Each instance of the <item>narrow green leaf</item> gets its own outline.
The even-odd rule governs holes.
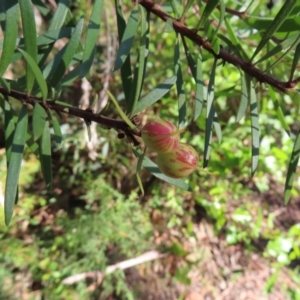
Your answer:
[[[47,84],[40,69],[36,63],[29,54],[25,51],[19,48],[18,51],[21,52],[32,72],[40,88],[42,95],[43,100],[46,100],[48,93],[48,89]]]
[[[231,42],[232,43],[234,48],[240,58],[247,60],[249,59],[243,48],[242,48],[240,40],[236,37],[235,33],[230,23],[227,18],[224,18],[227,31],[229,37],[228,42],[229,40],[229,47]]]
[[[131,91],[129,100],[127,104],[127,113],[131,115],[134,108],[140,96],[145,76],[145,72],[147,60],[149,49],[148,50],[149,44],[149,18],[150,14],[148,12],[146,17],[145,13],[145,9],[141,6],[141,40],[138,57],[135,68],[134,77],[132,83]]]
[[[173,19],[171,18],[167,18],[166,23],[165,21],[165,25],[164,32],[169,33],[174,32]]]
[[[214,107],[215,112],[214,110],[214,112],[213,125],[216,133],[217,139],[219,144],[221,144],[222,140],[222,133],[221,126],[219,122],[217,111],[216,111]]]
[[[180,7],[183,5],[177,0],[170,0],[172,7],[173,12],[176,19],[180,18]]]
[[[98,35],[100,29],[100,25],[103,8],[103,0],[98,0],[94,2],[93,12],[92,10],[92,12],[87,30],[87,34],[85,43],[84,50],[83,60],[81,65],[80,76],[82,78],[88,73],[92,65],[94,59],[95,49],[97,41]]]
[[[71,62],[76,52],[80,42],[81,35],[83,28],[84,20],[85,19],[81,18],[78,22],[70,40],[66,47],[61,60],[56,69],[50,81],[49,85],[53,87],[57,87],[56,86],[60,81],[65,73]]]
[[[3,46],[3,49],[0,62],[0,77],[3,75],[10,63],[14,50],[18,34],[18,26],[19,12],[19,8],[18,1],[16,0],[12,0],[10,1],[6,1],[7,5],[8,4],[6,8],[5,27]]]
[[[212,39],[219,31],[220,28],[223,24],[225,16],[225,5],[223,0],[219,0],[220,4],[219,5],[220,15],[219,22],[213,34],[210,38]]]
[[[245,79],[245,78],[242,73],[241,76],[241,98],[237,114],[236,121],[237,122],[239,122],[245,114],[246,110],[248,106],[248,94],[247,87]]]
[[[215,58],[214,62],[210,76],[210,79],[207,91],[208,91],[207,100],[207,110],[206,121],[205,136],[204,155],[203,168],[206,168],[208,165],[210,154],[211,149],[212,131],[213,124],[216,112],[213,104],[214,96],[215,77],[216,65],[217,61]]]
[[[252,16],[248,16],[244,18],[243,19],[243,20],[246,24],[259,31],[265,31],[271,26],[274,21],[274,18],[269,18]],[[278,33],[288,33],[294,31],[296,31],[295,32],[300,30],[300,18],[298,17],[294,17],[292,18],[287,18],[276,31]]]
[[[196,82],[196,97],[195,101],[194,120],[198,118],[201,112],[203,104],[204,98],[204,91],[206,87],[204,87],[204,83],[202,79],[203,74],[202,73],[202,56],[200,48],[199,51],[197,58],[197,65],[189,49],[184,37],[182,35],[182,39],[187,60],[192,74]],[[207,95],[207,90],[206,93]]]
[[[43,132],[45,123],[47,118],[47,114],[45,110],[39,103],[35,103],[33,111],[32,125],[33,127],[33,136],[35,141],[39,139],[41,136]]]
[[[191,53],[185,40],[184,36],[181,36],[184,48],[185,53],[189,67],[194,78],[196,79],[196,64],[192,54]]]
[[[275,62],[268,66],[266,70],[263,71],[266,72],[275,67],[278,63],[282,61],[282,59],[286,56],[299,44],[300,40],[300,33],[297,37],[297,38],[290,46],[280,57],[275,60]]]
[[[178,187],[181,189],[189,191],[192,191],[189,185],[184,181],[180,179],[177,179],[171,178],[163,174],[155,163],[148,158],[149,157],[144,156],[142,164],[143,167],[152,174],[156,177],[168,183]],[[138,157],[142,154],[136,149],[133,149],[134,154],[135,152],[136,157]]]
[[[14,134],[10,158],[8,164],[8,168],[6,181],[5,194],[4,208],[5,212],[5,223],[8,227],[12,216],[17,193],[19,177],[25,143],[28,124],[28,113],[27,106],[23,105],[19,115],[18,121],[16,127]]]
[[[298,39],[299,35],[300,34],[296,34],[291,37],[286,39],[272,49],[267,51],[267,53],[262,57],[254,63],[255,65],[263,61],[264,61],[282,51],[283,51],[288,48]]]
[[[286,0],[282,7],[265,33],[262,38],[251,58],[252,62],[254,58],[269,41],[272,36],[278,29],[287,18],[295,5],[297,2],[297,0]]]
[[[51,13],[48,7],[40,0],[32,0],[32,2],[34,5],[44,17],[48,20],[51,18]]]
[[[168,93],[177,80],[177,76],[173,76],[168,78],[164,81],[164,82],[160,84],[153,89],[146,95],[142,97],[140,101],[138,101],[132,113],[132,115],[136,115],[137,114],[143,110],[151,106],[156,102],[162,98],[166,93]]]
[[[251,125],[252,147],[252,155],[251,172],[251,176],[253,176],[257,169],[259,156],[260,137],[259,128],[259,118],[258,105],[255,88],[253,85],[251,78],[249,78],[247,74],[245,77],[250,105],[250,113]]]
[[[196,82],[196,93],[194,111],[194,121],[196,121],[200,115],[203,107],[204,101],[204,84],[203,80],[202,63],[202,54],[200,48],[197,59],[196,74],[195,80]]]
[[[126,59],[121,68],[121,73],[122,85],[125,97],[126,107],[128,110],[128,104],[130,100],[130,96],[132,83],[132,74],[130,58],[130,53],[129,53]],[[118,33],[119,39],[119,44],[121,44],[122,40],[126,27],[126,22],[124,18],[122,10],[122,6],[119,1],[120,0],[115,0],[115,6],[117,18]]]
[[[106,90],[106,92],[114,104],[117,110],[121,117],[131,129],[135,130],[136,128],[136,127],[126,115],[121,108],[118,103],[114,96],[112,95],[110,91]]]
[[[9,92],[11,91],[10,82],[9,82],[2,77],[0,77],[0,85],[2,86]]]
[[[51,121],[52,119],[52,124],[54,132],[54,137],[56,144],[56,146],[59,146],[61,144],[62,138],[62,134],[60,124],[57,118],[54,113],[55,112],[50,111]]]
[[[49,27],[48,30],[49,31],[61,28],[64,23],[66,19],[67,14],[69,10],[70,2],[70,0],[60,0],[57,7],[54,15],[52,19]]]
[[[40,46],[44,46],[46,45],[55,43],[58,39],[65,38],[70,38],[74,30],[74,29],[70,27],[67,27],[63,28],[51,31],[47,31],[46,33],[42,35],[37,38],[37,45]],[[23,44],[20,41],[19,46]]]
[[[43,175],[47,188],[50,189],[52,184],[52,168],[51,147],[51,139],[50,134],[49,121],[45,121],[43,131],[41,138],[40,139],[40,147],[39,145],[40,155],[41,167]]]
[[[178,100],[178,127],[183,129],[186,125],[186,110],[187,112],[186,105],[186,97],[184,88],[184,84],[181,66],[180,51],[179,41],[179,37],[177,36],[174,53],[174,59],[175,73],[177,77],[176,85]]]
[[[184,10],[181,16],[181,18],[185,15],[194,2],[194,0],[188,0],[187,4],[184,6]]]
[[[114,70],[115,71],[121,68],[123,64],[128,56],[130,51],[137,31],[138,25],[138,5],[135,5],[130,15],[127,25],[123,34],[119,49],[118,50],[115,63]]]
[[[273,102],[275,110],[276,110],[277,116],[279,120],[281,123],[282,127],[287,133],[290,137],[290,130],[288,125],[286,122],[285,117],[282,111],[281,107],[277,98],[277,94],[272,86],[269,85],[268,90],[269,88],[269,94]]]
[[[25,49],[34,62],[38,63],[37,62],[38,53],[37,48],[37,35],[36,30],[35,19],[32,5],[31,0],[19,0],[19,4],[21,13],[23,32],[25,45]],[[34,72],[26,59],[27,62],[26,73],[27,92],[30,94],[32,90],[36,76],[35,76]]]
[[[292,153],[291,155],[286,178],[284,196],[284,204],[287,205],[290,199],[293,185],[294,179],[296,172],[299,159],[300,151],[300,129],[297,134]]]
[[[13,138],[15,127],[14,113],[8,101],[4,99],[2,95],[0,95],[0,99],[1,107],[4,113],[4,118],[5,138],[5,144],[7,167],[10,158],[12,145],[13,143]]]
[[[293,56],[293,61],[290,74],[290,82],[293,78],[293,76],[296,69],[297,68],[300,56],[300,44],[298,44],[295,50],[294,57]]]
[[[28,146],[32,153],[33,153],[37,156],[35,157],[39,157],[39,147],[38,143],[34,140],[33,135],[32,135],[27,132],[26,139],[26,145]]]
[[[136,151],[138,155],[138,160],[136,174],[138,183],[142,193],[143,196],[144,194],[144,190],[141,178],[140,176],[141,172],[142,164],[145,156],[145,152],[147,147],[145,147],[143,152],[141,153],[140,153],[137,151]]]
[[[208,1],[203,12],[199,22],[196,28],[199,29],[203,26],[208,19],[212,12],[216,7],[219,3],[219,0],[212,0]]]

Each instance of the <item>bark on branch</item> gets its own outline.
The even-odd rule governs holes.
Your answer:
[[[161,9],[159,5],[155,4],[152,0],[138,0],[138,3],[142,6],[149,12],[153,13],[161,19],[166,22],[168,19],[172,21],[174,30],[183,36],[188,38],[196,44],[209,52],[218,59],[222,59],[222,60],[235,66],[241,69],[246,73],[251,76],[255,78],[262,83],[266,83],[281,91],[285,93],[295,88],[297,82],[291,81],[286,81],[288,82],[281,81],[265,73],[259,69],[249,62],[243,60],[237,57],[223,49],[220,49],[219,55],[215,53],[209,41],[199,35],[193,30],[188,28],[178,20],[175,19]]]
[[[136,145],[140,145],[135,136],[140,136],[140,131],[134,131],[122,120],[118,120],[106,117],[100,114],[94,114],[91,108],[86,110],[57,103],[58,102],[52,101],[47,101],[43,102],[42,100],[38,98],[33,96],[29,96],[25,93],[13,90],[9,91],[4,88],[0,86],[0,93],[6,97],[12,97],[26,104],[35,105],[33,104],[38,103],[46,109],[50,109],[60,113],[64,113],[84,119],[88,125],[92,121],[97,123],[107,128],[111,128],[115,129],[119,133],[123,133]]]

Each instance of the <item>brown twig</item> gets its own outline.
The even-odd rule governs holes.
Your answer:
[[[215,58],[220,59],[237,67],[241,69],[246,73],[251,76],[257,79],[257,81],[266,83],[281,91],[286,93],[290,90],[295,88],[295,84],[289,81],[285,82],[279,80],[265,73],[250,63],[252,62],[246,62],[221,48],[219,54],[215,53],[209,41],[199,35],[195,31],[188,28],[183,24],[179,21],[175,19],[161,9],[159,5],[155,4],[152,0],[138,0],[139,4],[143,6],[147,11],[151,12],[160,18],[164,21],[171,20],[175,31],[188,38],[196,44],[212,54]]]
[[[39,98],[32,96],[28,96],[27,94],[14,90],[8,91],[3,87],[0,86],[0,94],[6,96],[12,97],[24,103],[29,104],[33,106],[35,103],[39,103],[46,109],[50,109],[55,111],[59,113],[64,113],[84,119],[87,123],[92,121],[104,126],[108,128],[112,128],[119,132],[123,132],[130,140],[134,145],[140,145],[136,137],[141,135],[140,131],[135,131],[128,126],[125,121],[121,120],[112,119],[99,114],[94,114],[92,110],[90,109],[85,110],[83,109],[72,107],[66,105],[60,104],[54,101],[46,101],[44,102]]]

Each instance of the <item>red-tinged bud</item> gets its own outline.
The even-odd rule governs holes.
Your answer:
[[[151,150],[160,153],[167,153],[175,150],[179,143],[179,137],[180,133],[184,131],[185,129],[178,130],[176,126],[173,124],[171,122],[159,119],[156,119],[151,121],[144,126],[142,130],[142,138],[146,146]]]
[[[183,178],[188,176],[195,170],[200,168],[198,167],[199,157],[195,149],[191,146],[183,143],[179,143],[178,147],[172,152],[168,153],[158,153],[157,157],[156,162],[162,173],[170,177],[175,178]]]

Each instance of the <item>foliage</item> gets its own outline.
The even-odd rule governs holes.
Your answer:
[[[267,239],[264,256],[275,260],[275,267],[289,264],[299,259],[299,226],[295,223],[283,233],[274,225],[275,214],[260,210],[261,204],[249,200],[253,194],[251,183],[262,194],[268,191],[273,181],[285,185],[284,199],[280,200],[286,204],[298,195],[299,181],[296,177],[299,157],[299,128],[297,120],[299,109],[299,25],[298,19],[300,4],[297,0],[279,1],[270,10],[263,1],[165,1],[161,6],[149,0],[141,0],[134,4],[128,1],[105,4],[102,0],[92,2],[60,0],[55,11],[42,1],[15,1],[0,2],[0,21],[3,37],[0,43],[0,94],[2,138],[5,155],[1,161],[1,177],[5,191],[3,217],[8,228],[2,227],[1,260],[7,268],[1,270],[1,280],[12,279],[16,268],[31,275],[33,281],[44,287],[46,297],[72,298],[78,292],[82,298],[89,297],[85,283],[70,287],[61,285],[62,279],[74,273],[96,268],[103,270],[108,265],[139,254],[151,247],[149,240],[153,233],[148,211],[158,211],[166,224],[157,231],[176,228],[183,236],[191,234],[187,228],[192,222],[192,212],[185,209],[188,201],[204,208],[208,217],[214,224],[215,234],[224,234],[228,244],[243,243],[247,249],[253,250],[254,240]],[[189,129],[182,135],[182,141],[193,145],[202,156],[203,163],[215,176],[194,174],[187,179],[174,180],[163,174],[153,161],[154,155],[147,150],[145,158],[141,156],[139,117],[141,123],[156,115],[171,121],[179,127]],[[102,298],[114,292],[114,285],[118,286],[119,292],[129,299],[133,297],[122,271],[114,274],[103,283]],[[91,121],[99,124],[93,135],[98,153],[94,162],[90,161],[83,132],[87,131],[92,136]],[[134,175],[138,172],[145,189],[145,199],[149,201],[145,208],[139,203],[139,191]],[[85,79],[93,87],[84,101],[79,99],[78,87]],[[16,237],[18,232],[25,235],[20,223],[30,231],[31,242],[26,245]],[[53,220],[40,227],[42,211],[53,213]],[[182,282],[189,282],[186,268],[175,271]],[[106,105],[108,88],[115,97],[113,105]],[[70,196],[84,207],[66,204]],[[41,182],[36,161],[39,161],[45,187]],[[118,33],[119,47],[115,49],[113,38]],[[166,182],[168,186],[153,179],[152,175]],[[295,290],[291,292],[295,300],[300,291]],[[43,19],[40,27],[35,14]],[[124,135],[128,142],[118,141]],[[41,194],[33,196],[36,188]],[[178,187],[192,192],[178,191]]]

